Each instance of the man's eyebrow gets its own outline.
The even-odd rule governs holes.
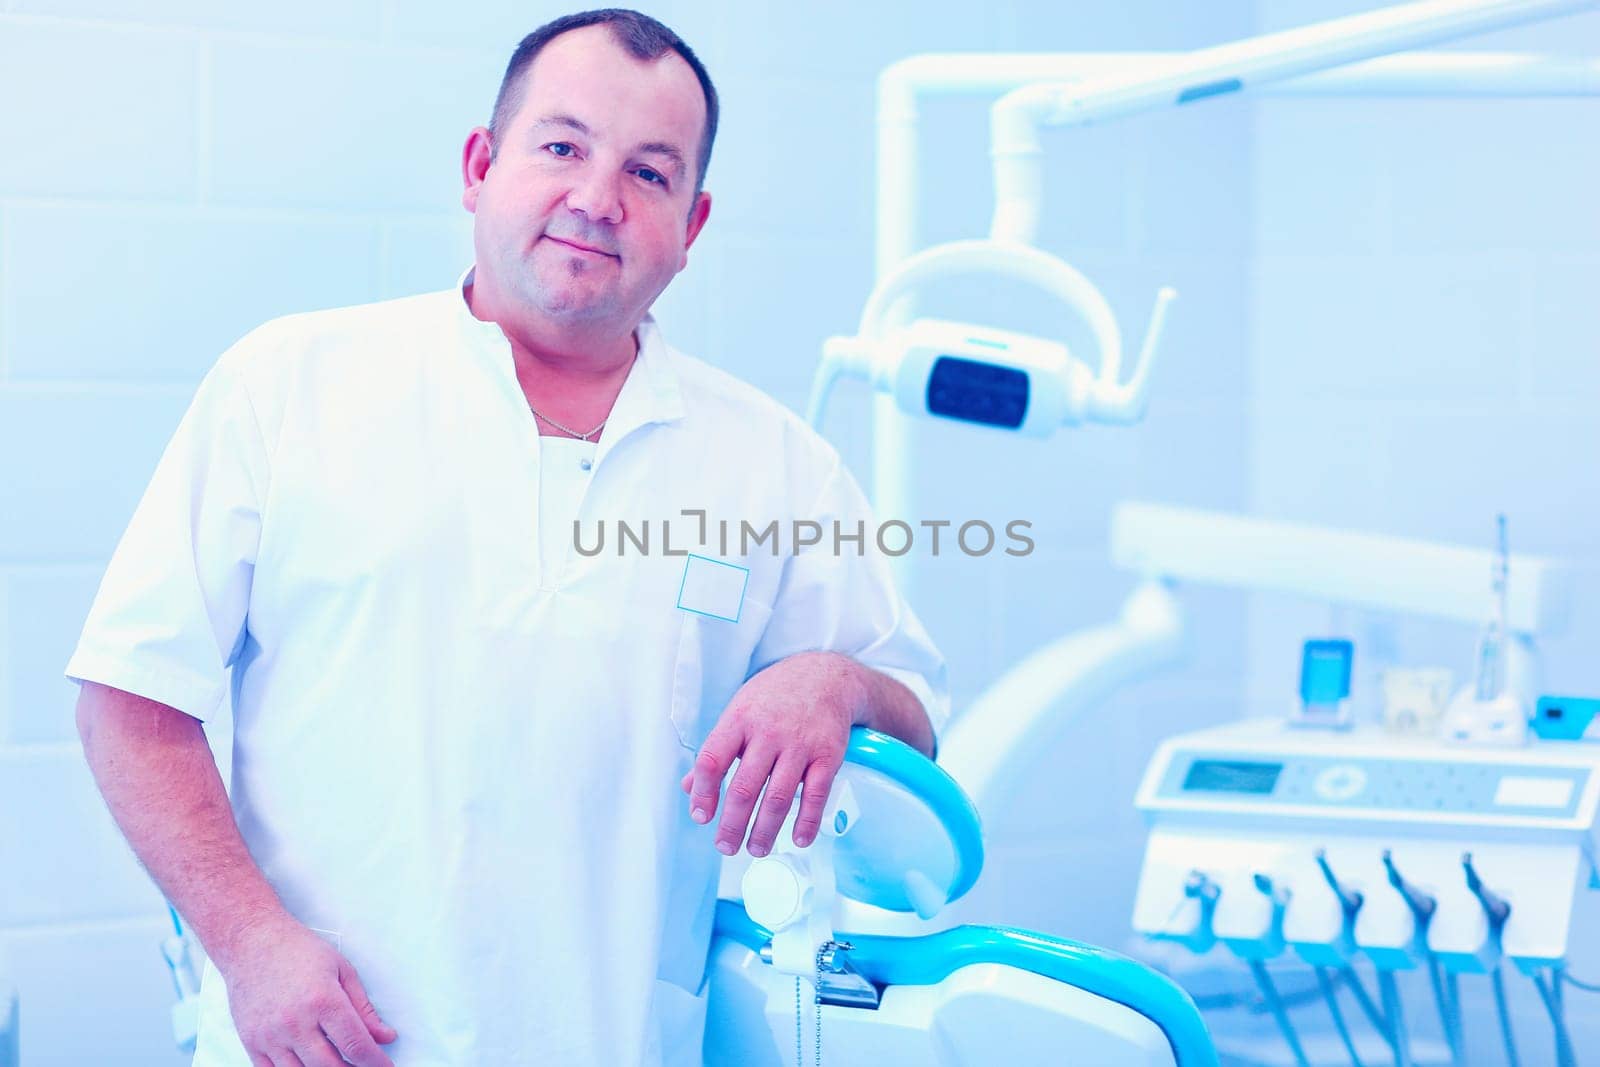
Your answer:
[[[542,117],[536,120],[531,124],[531,128],[539,128],[553,126],[569,128],[586,135],[591,134],[589,128],[580,120],[572,116],[563,114],[555,114]]]

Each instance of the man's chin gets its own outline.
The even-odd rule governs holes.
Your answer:
[[[530,295],[528,303],[542,315],[553,322],[560,324],[583,325],[606,321],[617,314],[615,305],[612,301],[573,294],[552,294],[547,291],[540,291]]]

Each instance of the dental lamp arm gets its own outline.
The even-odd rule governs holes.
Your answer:
[[[1170,305],[1177,295],[1173,287],[1163,287],[1158,292],[1157,299],[1133,375],[1127,383],[1121,383],[1102,375],[1094,384],[1089,395],[1089,411],[1097,422],[1132,424],[1142,419],[1148,405],[1148,377],[1163,330]]]
[[[1071,85],[1042,83],[1022,87],[1003,96],[990,108],[991,150],[996,198],[990,233],[993,240],[1032,244],[1037,236],[1043,191],[1043,151],[1039,136],[1041,126],[1058,122],[1059,101]]]
[[[849,374],[875,381],[875,370],[873,358],[874,346],[858,337],[833,337],[825,341],[822,359],[814,376],[805,417],[808,425],[820,432],[833,387],[839,378]]]
[[[1174,57],[1170,63],[1137,66],[1130,71],[1071,82],[1037,82],[1007,93],[991,108],[991,154],[994,166],[996,203],[991,232],[993,239],[1031,244],[1036,235],[1043,186],[1038,128],[1047,125],[1080,125],[1179,105],[1394,53],[1595,6],[1595,0],[1460,0],[1454,3],[1424,0],[1235,41]]]

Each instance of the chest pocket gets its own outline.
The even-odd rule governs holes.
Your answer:
[[[671,706],[672,722],[682,747],[697,751],[746,677],[753,654],[770,620],[772,609],[747,595],[736,620],[684,611],[679,640]]]

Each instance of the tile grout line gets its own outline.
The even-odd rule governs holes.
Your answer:
[[[212,171],[213,85],[214,45],[209,35],[200,35],[196,60],[195,83],[195,147],[196,151],[195,202],[203,207],[211,204],[213,177]]]
[[[9,229],[11,201],[9,197],[0,197],[0,388],[10,381],[11,346],[10,341],[10,323],[7,311],[10,302],[6,299],[10,278],[9,264],[11,240]]]
[[[0,939],[18,935],[33,936],[54,934],[95,933],[116,932],[122,930],[134,931],[152,925],[160,926],[170,931],[170,920],[161,912],[152,910],[149,916],[121,916],[88,918],[68,921],[56,920],[39,920],[0,924]]]

